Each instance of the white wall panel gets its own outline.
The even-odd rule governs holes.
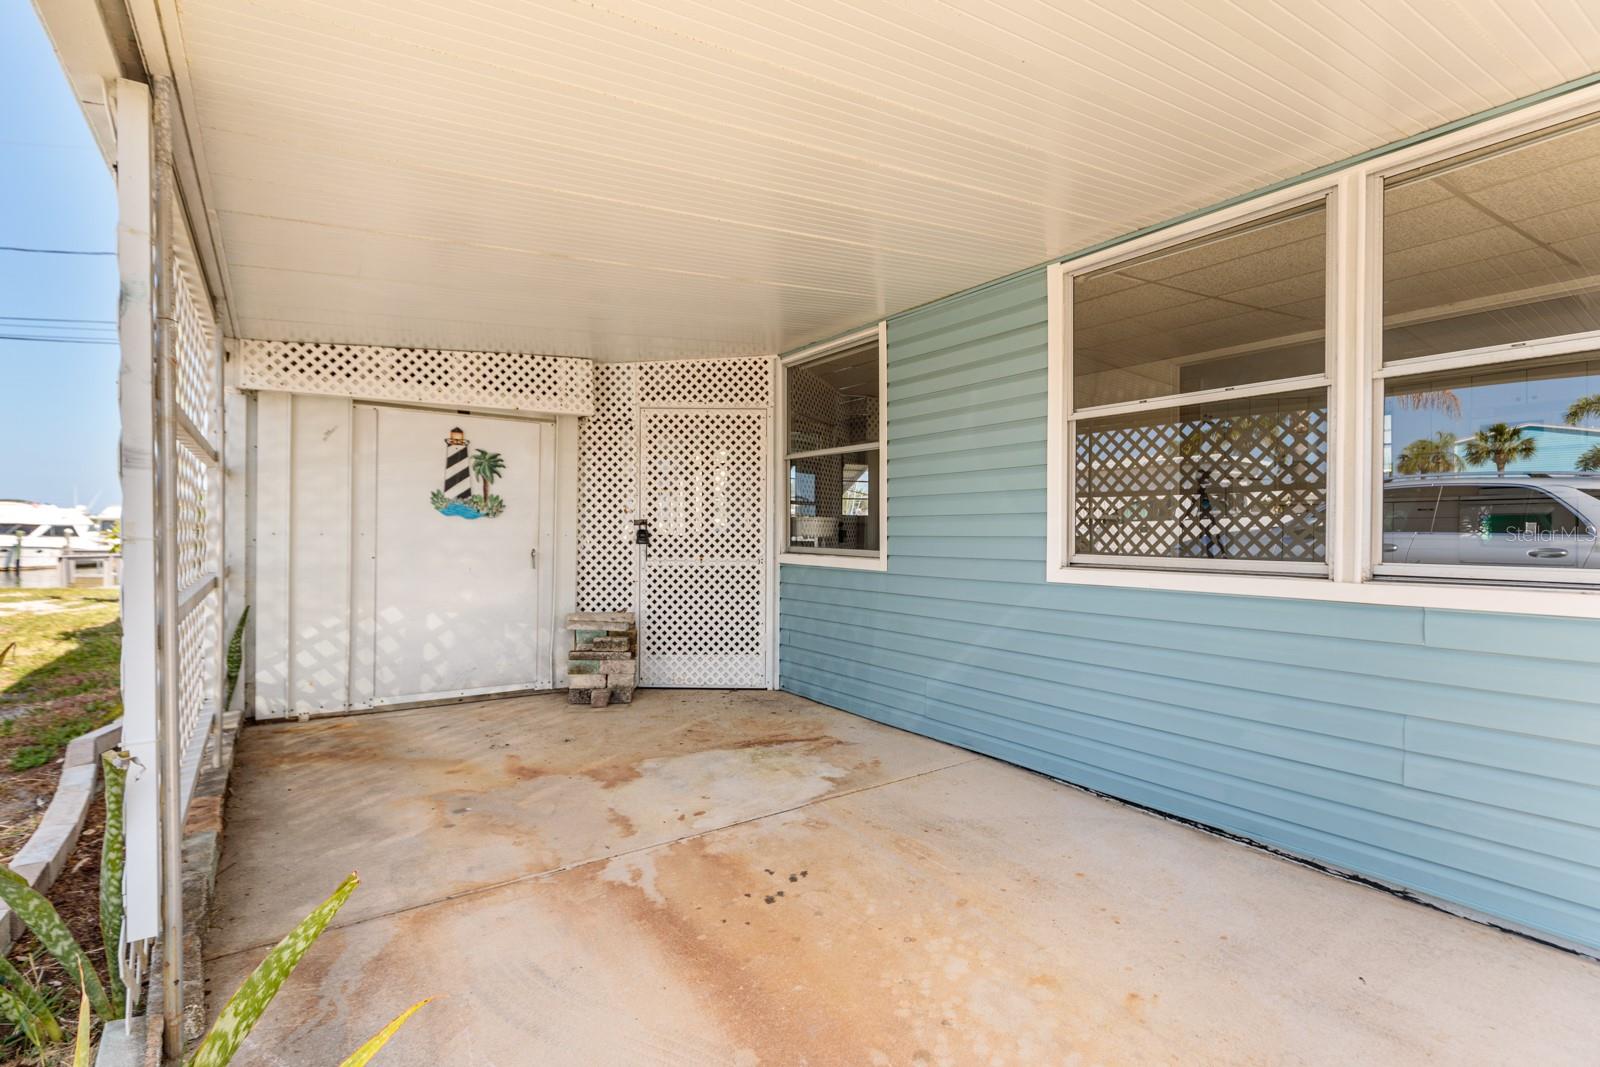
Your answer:
[[[352,404],[347,399],[296,395],[293,400],[291,504],[290,689],[291,713],[313,714],[347,707],[350,637]]]
[[[255,718],[276,720],[290,713],[290,665],[292,504],[292,399],[288,394],[264,393],[258,395],[255,425],[254,545],[255,549],[254,634]]]

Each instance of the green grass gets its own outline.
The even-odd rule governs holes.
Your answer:
[[[0,666],[0,744],[0,760],[13,771],[29,770],[58,759],[68,741],[119,716],[120,627],[117,591],[104,589],[0,589],[0,650],[10,648]]]

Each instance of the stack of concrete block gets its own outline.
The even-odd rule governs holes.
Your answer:
[[[579,612],[567,616],[565,629],[573,633],[574,643],[568,662],[570,703],[604,707],[613,701],[624,704],[631,703],[637,679],[637,638],[635,618],[632,612]]]

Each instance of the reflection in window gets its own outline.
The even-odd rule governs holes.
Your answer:
[[[1384,407],[1385,428],[1382,557],[1388,563],[1539,567],[1597,567],[1593,533],[1600,517],[1600,356],[1508,364],[1401,379],[1387,385]]]
[[[1179,407],[1160,412],[1082,420],[1077,428],[1074,479],[1074,553],[1088,555],[1317,563],[1324,559],[1326,546],[1327,426],[1326,393],[1322,391]]]
[[[1315,204],[1076,277],[1073,284],[1073,404],[1076,409],[1323,373],[1325,366],[1326,271],[1326,208]]]
[[[1384,359],[1389,362],[1600,329],[1600,125],[1586,119],[1551,135],[1548,131],[1482,152],[1458,157],[1388,180],[1384,195],[1383,267],[1384,283]]]
[[[880,552],[881,469],[880,414],[881,345],[876,335],[869,340],[784,368],[786,413],[784,433],[788,496],[788,552],[844,555]]]
[[[830,357],[790,367],[787,372],[787,453],[810,452],[850,445],[876,444],[879,438],[879,363],[877,339]]]
[[[812,550],[831,549],[876,551],[879,545],[874,487],[879,454],[873,450],[860,452],[796,458],[789,461],[790,510],[790,549]]]

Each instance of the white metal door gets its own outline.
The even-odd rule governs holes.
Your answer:
[[[352,693],[352,703],[377,705],[526,689],[552,687],[551,620],[547,619],[549,551],[545,506],[550,425],[531,421],[361,405],[356,433],[357,467],[371,479],[356,490],[356,644],[353,676],[371,695]],[[481,451],[499,454],[503,468],[486,489],[471,459]],[[493,498],[504,508],[494,515]]]
[[[641,685],[663,687],[761,688],[767,686],[767,446],[769,417],[765,412],[745,409],[644,409],[640,410],[640,505],[651,532],[650,545],[641,549]]]

